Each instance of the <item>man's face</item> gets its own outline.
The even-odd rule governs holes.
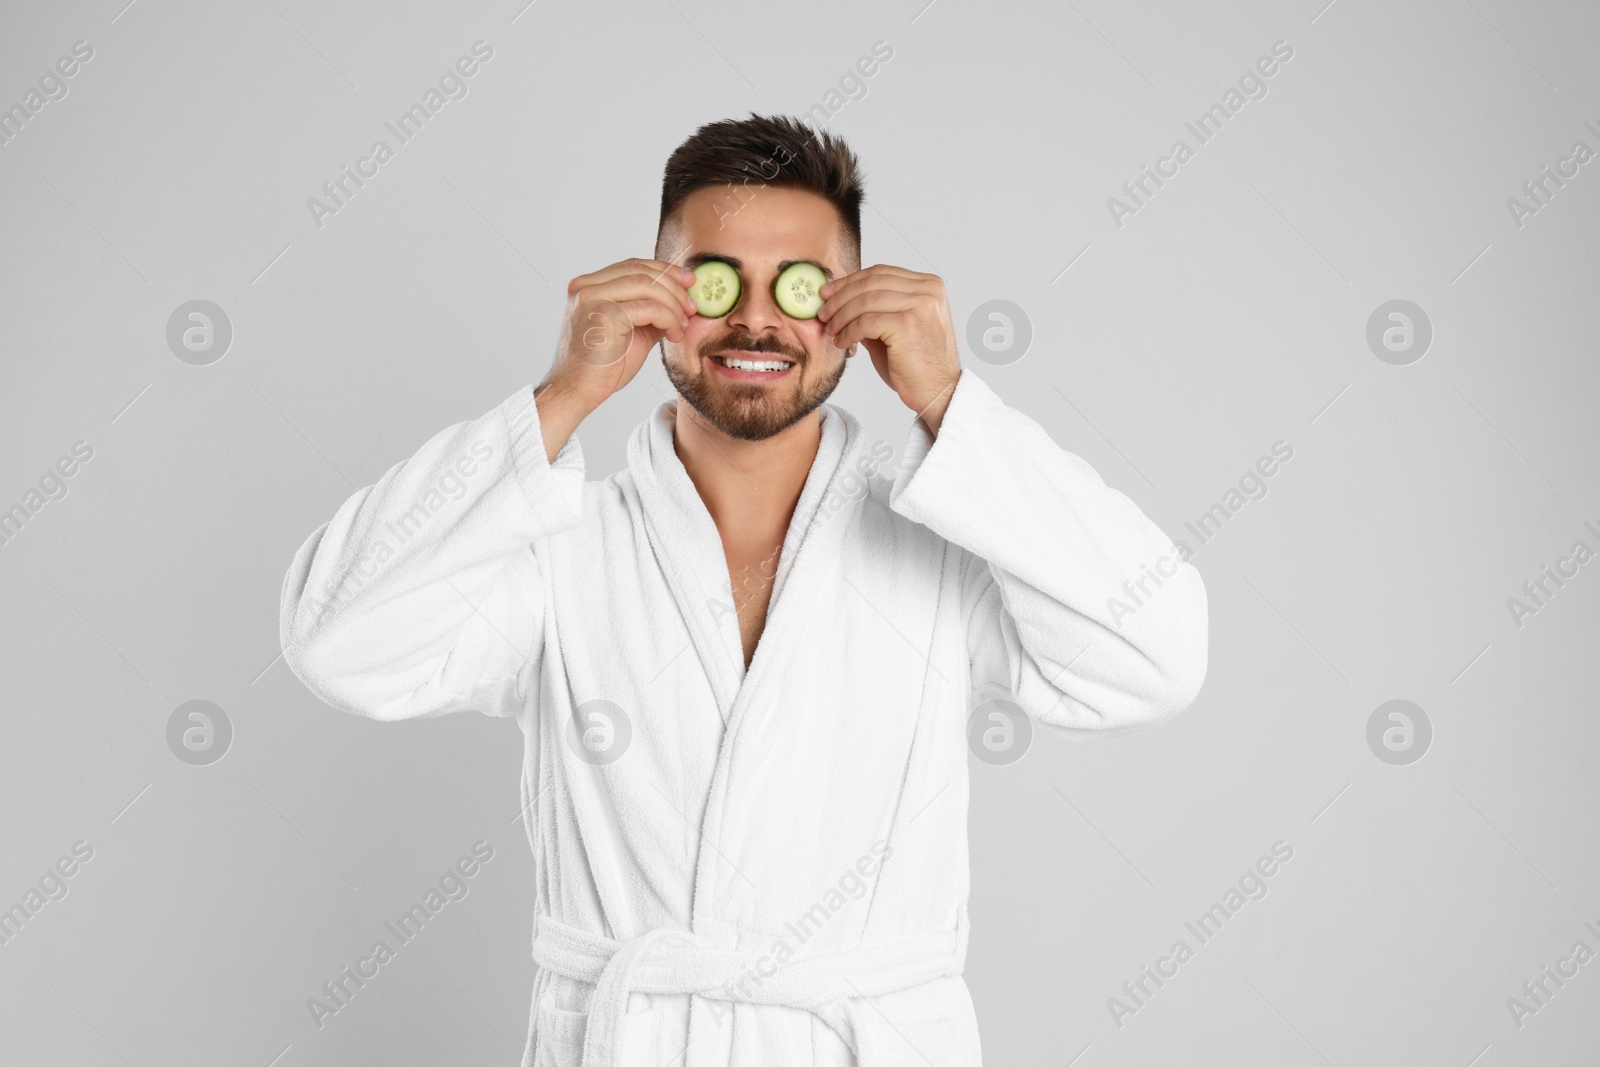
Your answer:
[[[681,204],[676,221],[664,234],[657,258],[693,267],[709,258],[729,262],[741,275],[742,293],[732,310],[720,318],[690,317],[683,344],[663,340],[665,369],[677,392],[712,426],[734,438],[761,441],[807,417],[831,395],[843,374],[846,354],[825,336],[821,319],[799,320],[786,315],[775,302],[771,286],[783,268],[796,261],[813,262],[834,280],[856,268],[838,212],[826,199],[804,190],[747,185],[735,192],[714,186],[695,191]],[[789,359],[793,364],[782,372],[755,375],[723,366],[716,357]]]

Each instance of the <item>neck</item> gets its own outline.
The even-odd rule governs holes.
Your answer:
[[[675,405],[674,448],[719,531],[727,538],[732,531],[748,532],[749,536],[769,539],[775,529],[780,540],[795,508],[821,443],[821,411],[815,411],[774,436],[756,442],[731,437],[711,425],[681,398]]]

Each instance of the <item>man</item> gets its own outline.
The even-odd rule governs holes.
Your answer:
[[[522,790],[538,872],[533,954],[538,963],[525,1063],[563,1067],[773,1067],[826,1065],[971,1067],[981,1062],[974,1010],[961,973],[968,939],[967,736],[978,703],[1002,694],[1030,718],[1082,735],[1127,733],[1169,718],[1194,700],[1207,668],[1207,602],[1200,576],[1187,562],[1156,573],[1173,544],[1135,505],[962,366],[940,279],[885,264],[860,270],[860,178],[849,148],[790,119],[754,117],[701,127],[667,161],[655,259],[618,262],[570,282],[563,338],[549,375],[474,421],[445,430],[343,506],[298,552],[283,585],[281,633],[288,664],[327,703],[384,721],[471,709],[517,718],[526,740]],[[633,377],[656,344],[681,399],[664,404],[631,435],[626,471],[588,482],[575,428]],[[857,343],[913,416],[896,470],[850,414],[826,402]],[[814,263],[828,278],[816,318],[785,313],[773,282],[794,262]],[[742,282],[736,304],[719,319],[696,313],[694,265],[724,262]]]

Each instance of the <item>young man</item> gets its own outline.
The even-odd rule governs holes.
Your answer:
[[[618,262],[570,282],[563,339],[549,374],[474,421],[448,428],[345,504],[299,551],[284,581],[280,630],[288,664],[322,700],[386,721],[472,709],[516,718],[526,739],[522,793],[538,875],[533,954],[538,963],[525,1063],[566,1067],[974,1066],[981,1060],[974,1010],[961,974],[968,936],[967,768],[969,725],[979,704],[1001,694],[1030,718],[1080,735],[1125,733],[1163,721],[1192,702],[1207,670],[1207,600],[1197,571],[1173,559],[1173,544],[1135,505],[962,366],[941,279],[885,264],[859,269],[861,182],[849,148],[790,119],[754,117],[703,126],[667,162],[655,259]],[[656,344],[678,395],[632,432],[626,471],[588,482],[575,428],[633,377]],[[898,463],[844,410],[825,404],[857,343],[912,415]],[[813,263],[829,278],[820,315],[792,317],[773,285],[794,262]],[[691,265],[723,262],[742,283],[735,304],[718,319],[696,313]]]

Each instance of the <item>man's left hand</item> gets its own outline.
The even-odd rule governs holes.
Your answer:
[[[943,281],[938,277],[880,263],[827,283],[819,292],[826,301],[818,316],[833,344],[843,350],[863,342],[880,376],[936,436],[961,370],[955,335]]]

